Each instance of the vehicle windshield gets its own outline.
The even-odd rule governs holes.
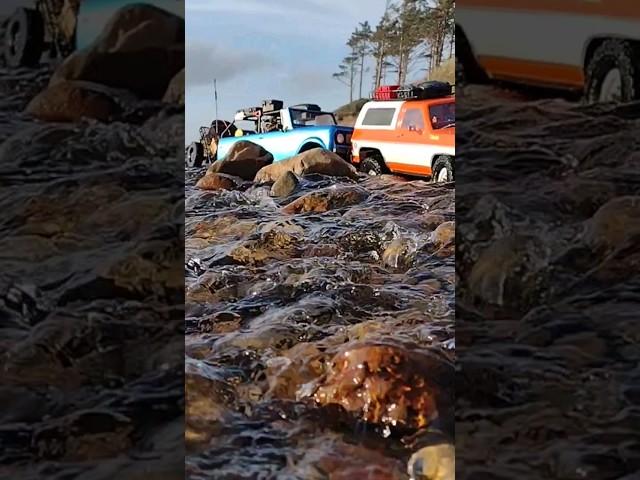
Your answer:
[[[291,120],[294,127],[317,126],[337,125],[334,115],[332,113],[313,111],[301,109],[296,109],[290,108]]]
[[[437,129],[451,128],[455,126],[455,103],[451,102],[436,105],[432,105],[429,109],[432,127],[434,130]]]

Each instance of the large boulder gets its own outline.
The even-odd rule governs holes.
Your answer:
[[[62,122],[73,122],[85,118],[89,118],[107,122],[114,116],[121,112],[121,107],[116,99],[118,92],[97,84],[86,82],[60,82],[47,88],[34,97],[24,110],[35,117],[45,121]]]
[[[122,8],[115,14],[102,33],[87,49],[74,52],[58,67],[50,81],[51,85],[65,81],[88,81],[129,90],[146,99],[162,99],[170,83],[184,67],[184,19],[153,6],[140,4]]]
[[[218,173],[222,173],[239,177],[245,180],[253,180],[257,173],[266,166],[270,165],[273,161],[273,155],[259,145],[249,141],[244,140],[234,143],[227,154],[224,158],[213,163],[207,170],[207,175]]]
[[[307,151],[285,160],[274,163],[260,170],[255,177],[255,182],[259,183],[274,182],[287,172],[292,172],[300,176],[311,174],[321,174],[330,176],[341,177],[357,178],[357,171],[353,166],[334,153],[320,148],[316,148]]]

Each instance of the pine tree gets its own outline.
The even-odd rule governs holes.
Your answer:
[[[339,66],[339,71],[333,74],[332,77],[349,87],[349,103],[353,102],[353,92],[356,74],[356,68],[359,57],[352,53],[344,58],[342,62]]]

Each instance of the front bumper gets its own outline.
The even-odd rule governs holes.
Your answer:
[[[351,146],[337,146],[335,147],[334,148],[334,152],[346,161],[349,162],[351,161]]]

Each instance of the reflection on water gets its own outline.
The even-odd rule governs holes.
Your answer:
[[[556,100],[526,101],[514,95],[474,95],[473,91],[458,99],[458,173],[456,269],[458,276],[456,332],[461,373],[456,389],[457,474],[458,478],[636,479],[640,466],[638,383],[640,379],[637,319],[640,303],[640,176],[639,163],[640,105],[587,107]]]
[[[47,478],[60,479],[91,478],[97,479],[178,478],[183,476],[183,287],[183,208],[181,162],[175,146],[182,145],[184,114],[168,114],[141,125],[85,123],[74,126],[38,123],[18,113],[49,79],[47,70],[0,71],[0,178],[3,188],[0,198],[0,418],[0,478],[31,479]]]
[[[453,229],[454,191],[451,186],[435,186],[419,180],[409,181],[391,176],[362,178],[357,188],[344,179],[339,192],[357,191],[348,203],[323,213],[295,213],[282,207],[308,191],[330,196],[335,179],[319,176],[305,177],[300,190],[285,201],[269,198],[269,189],[255,186],[243,191],[204,192],[193,188],[202,171],[187,171],[186,204],[186,312],[187,472],[190,479],[325,479],[407,479],[407,459],[429,438],[425,426],[452,434],[451,418],[454,341],[454,283]]]

